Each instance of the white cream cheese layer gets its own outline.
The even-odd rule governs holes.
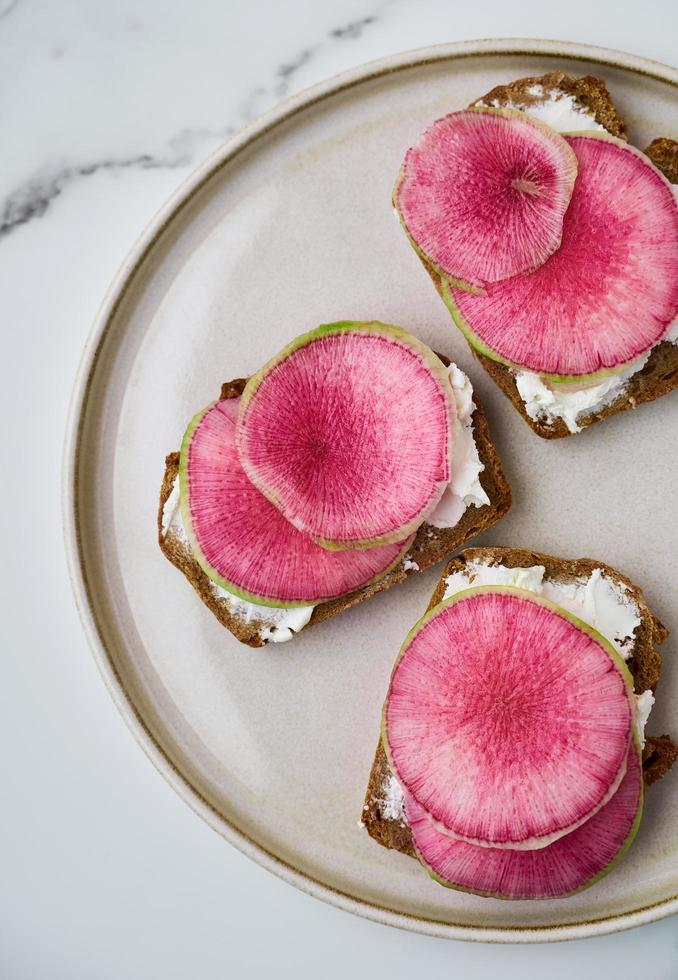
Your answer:
[[[648,353],[620,372],[605,378],[599,383],[586,386],[568,383],[552,382],[531,371],[515,371],[516,385],[528,415],[535,420],[545,420],[550,423],[557,419],[562,419],[570,432],[575,433],[582,431],[578,419],[609,404],[618,398],[627,385],[630,378],[643,368],[649,357]]]
[[[580,106],[572,95],[556,90],[551,91],[545,97],[542,85],[534,85],[527,91],[538,100],[532,103],[501,103],[498,99],[488,103],[480,100],[474,104],[480,107],[517,109],[524,112],[531,117],[546,124],[560,132],[588,131],[597,130],[605,131],[604,127],[596,121],[595,117]]]
[[[625,661],[631,655],[635,632],[641,621],[639,610],[633,597],[627,587],[606,576],[601,569],[595,569],[588,578],[584,577],[565,582],[550,579],[546,576],[544,567],[539,565],[525,568],[513,568],[470,561],[464,569],[447,577],[444,600],[468,588],[490,585],[509,585],[528,590],[540,595],[576,616],[595,629],[608,640]],[[636,724],[641,743],[644,744],[644,728],[654,700],[651,690],[636,696]]]
[[[451,466],[452,478],[441,499],[426,523],[438,528],[455,527],[469,506],[479,507],[491,503],[480,482],[479,476],[485,467],[480,460],[478,450],[473,433],[472,415],[474,411],[473,396],[473,389],[469,379],[454,363],[449,366],[449,377],[456,405],[456,421]]]
[[[538,374],[527,370],[515,372],[516,386],[530,418],[551,424],[558,419],[563,420],[571,433],[581,432],[579,419],[606,406],[622,395],[631,377],[643,368],[649,357],[649,352],[623,370],[592,385],[562,384],[548,381]],[[551,91],[545,99],[543,87],[537,84],[528,89],[529,94],[540,100],[533,103],[511,103],[505,107],[519,110],[562,133],[583,131],[606,130],[596,121],[594,116],[578,105],[574,97],[563,92]],[[678,344],[678,319],[676,319],[662,339]],[[488,104],[481,100],[474,105],[480,106],[499,107],[498,99]],[[678,200],[678,187],[674,187],[674,193]]]
[[[247,623],[261,623],[260,635],[262,639],[274,642],[284,642],[289,640],[309,622],[314,606],[305,606],[290,608],[269,607],[242,599],[212,581],[210,585],[214,596],[227,602],[230,612]],[[165,537],[170,530],[180,541],[190,547],[190,543],[183,520],[180,504],[179,478],[176,477],[172,490],[163,508],[162,521],[162,532]]]
[[[183,544],[190,545],[183,521],[180,505],[180,485],[179,476],[177,475],[172,486],[171,492],[164,504],[162,514],[162,532],[163,538],[167,536],[170,529]]]
[[[678,317],[671,325],[668,330],[666,336],[665,334],[664,340],[678,345]],[[677,186],[674,192],[676,195],[678,201],[678,188]]]
[[[377,801],[382,817],[389,820],[399,821],[404,824],[406,819],[403,790],[397,778],[392,774],[387,774],[381,787],[381,795]]]
[[[628,589],[622,584],[607,577],[601,569],[595,569],[590,576],[566,582],[552,580],[547,577],[543,566],[509,568],[501,564],[491,565],[480,562],[468,562],[464,570],[451,574],[446,580],[445,599],[469,588],[487,585],[509,585],[528,590],[543,596],[584,621],[604,636],[626,661],[632,652],[634,634],[641,621],[638,607]],[[383,782],[377,802],[383,818],[402,822],[405,818],[403,791],[396,777],[390,773]],[[644,730],[654,702],[654,695],[648,690],[636,696],[636,728],[641,744],[645,743]]]
[[[647,690],[636,696],[636,725],[641,741],[643,747],[645,743],[644,731],[652,708],[655,702],[654,696],[651,690]]]

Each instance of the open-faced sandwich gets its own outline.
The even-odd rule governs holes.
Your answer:
[[[678,756],[678,747],[669,736],[651,737],[644,734],[662,664],[656,646],[669,634],[648,608],[641,589],[614,568],[588,559],[570,560],[509,548],[470,548],[449,561],[423,618],[410,631],[396,660],[383,709],[382,729],[361,818],[370,835],[381,844],[418,858],[432,876],[444,885],[494,897],[534,899],[563,897],[590,885],[603,876],[630,846],[640,823],[644,787],[664,776]]]
[[[167,558],[182,571],[209,609],[240,641],[255,647],[290,639],[294,633],[331,617],[443,559],[505,514],[512,499],[484,414],[469,380],[457,367],[400,328],[377,323],[344,322],[326,325],[296,339],[252,377],[223,384],[220,397],[189,422],[180,451],[167,456],[158,514],[159,545]]]
[[[639,586],[607,564],[506,548],[475,548],[450,559],[423,618],[409,632],[395,662],[383,709],[381,732],[360,821],[378,843],[416,858],[443,885],[497,898],[544,899],[569,895],[593,884],[624,854],[639,829],[645,787],[663,777],[678,757],[678,748],[669,735],[646,736],[667,631],[650,610]],[[284,641],[447,557],[506,514],[512,499],[483,411],[466,374],[403,329],[383,324],[346,321],[324,325],[295,339],[251,377],[225,383],[218,398],[190,420],[179,451],[166,457],[157,521],[160,547],[222,624],[250,647]],[[678,387],[678,204],[670,181],[678,180],[678,144],[659,138],[643,154],[627,142],[625,128],[601,80],[553,74],[498,87],[469,107],[436,121],[407,155],[393,195],[401,224],[475,354],[535,432],[548,439],[564,436]]]
[[[394,192],[394,204],[406,233],[477,358],[535,432],[546,439],[573,435],[599,420],[657,398],[678,387],[678,203],[672,181],[678,181],[678,142],[660,137],[642,153],[626,141],[626,127],[601,80],[591,76],[578,79],[556,72],[499,86],[465,109],[435,121],[406,156]]]

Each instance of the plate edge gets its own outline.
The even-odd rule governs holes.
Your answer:
[[[131,282],[169,224],[221,167],[273,128],[319,102],[372,79],[421,66],[477,56],[526,55],[559,57],[619,68],[678,87],[678,70],[656,61],[598,46],[552,40],[513,38],[464,41],[416,49],[372,61],[329,78],[289,98],[247,126],[203,161],[170,197],[131,248],[108,289],[85,344],[72,391],[63,446],[61,492],[64,541],[70,580],[81,623],[99,670],[119,712],[150,760],[183,800],[217,832],[247,856],[292,885],[332,905],[380,923],[438,937],[480,942],[521,943],[562,941],[626,930],[678,913],[678,895],[623,913],[584,921],[537,927],[488,927],[451,923],[409,914],[361,900],[317,880],[275,856],[223,818],[179,771],[147,726],[126,691],[109,656],[94,611],[84,566],[79,528],[79,455],[87,404],[100,353],[110,326]]]

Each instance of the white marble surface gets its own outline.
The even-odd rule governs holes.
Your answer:
[[[497,0],[370,0],[229,2],[137,0],[0,0],[0,268],[4,366],[1,389],[6,475],[2,483],[5,559],[2,568],[4,654],[0,695],[4,788],[0,819],[3,847],[0,880],[0,976],[9,980],[258,977],[406,977],[416,972],[468,978],[535,976],[597,978],[603,970],[619,978],[666,980],[678,976],[678,922],[675,918],[625,934],[552,947],[494,947],[450,943],[386,929],[322,905],[274,878],[233,850],[198,820],[156,773],[120,720],[89,655],[71,597],[61,542],[59,488],[61,444],[69,394],[82,345],[107,284],[138,232],[192,167],[230,133],[288,94],[345,68],[398,50],[449,40],[496,36],[562,37],[624,49],[668,62],[678,62],[678,9],[672,0],[630,5],[569,0],[562,11],[540,0],[513,5]]]

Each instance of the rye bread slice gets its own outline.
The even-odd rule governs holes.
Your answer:
[[[627,664],[634,680],[634,691],[639,694],[648,689],[655,690],[660,674],[662,659],[654,644],[664,643],[669,631],[650,611],[640,587],[616,569],[590,559],[565,559],[526,550],[501,547],[467,548],[448,563],[427,607],[427,612],[442,600],[446,586],[445,580],[450,574],[463,570],[469,562],[481,562],[492,565],[502,564],[510,568],[543,565],[546,579],[565,582],[588,576],[596,569],[600,569],[612,580],[624,586],[637,605],[641,621],[635,632],[633,648]],[[385,794],[392,772],[380,739],[376,751],[368,783],[361,819],[370,836],[386,847],[415,857],[411,834],[404,814],[396,812]],[[678,757],[678,746],[668,735],[647,736],[643,754],[644,785],[649,786],[667,773]]]
[[[615,136],[626,140],[627,134],[626,124],[619,114],[603,80],[592,75],[576,78],[557,71],[544,75],[519,79],[509,84],[496,87],[472,104],[495,107],[510,106],[519,108],[528,107],[562,93],[572,98],[577,107]],[[577,424],[582,430],[595,423],[661,397],[678,387],[678,344],[664,341],[654,347],[644,367],[630,378],[617,397],[600,408],[577,418]],[[516,386],[515,372],[507,366],[484,355],[469,345],[474,356],[535,433],[544,439],[557,439],[574,435],[562,419],[531,418]],[[665,175],[670,182],[678,184],[678,141],[658,137],[645,151],[652,161]],[[443,288],[439,276],[423,258],[424,265],[440,294]]]
[[[489,505],[468,507],[455,527],[441,529],[425,523],[419,529],[405,560],[378,582],[333,600],[317,605],[306,628],[317,624],[403,581],[409,576],[423,571],[442,560],[504,516],[511,505],[511,491],[492,441],[486,416],[475,392],[472,420],[474,437],[484,469],[480,475],[480,482],[490,501]],[[261,633],[270,623],[264,621],[249,621],[231,612],[228,601],[215,593],[213,585],[194,557],[189,544],[174,533],[163,534],[162,522],[163,510],[178,474],[179,453],[175,452],[166,457],[157,517],[158,541],[164,554],[186,577],[205,604],[222,624],[240,641],[252,647],[262,647],[267,641]],[[246,378],[224,383],[220,395],[221,400],[240,396],[247,382]],[[450,360],[439,354],[440,358],[448,367]]]
[[[672,184],[678,185],[678,141],[667,138],[661,137],[653,140],[644,151],[654,164],[665,176]]]

